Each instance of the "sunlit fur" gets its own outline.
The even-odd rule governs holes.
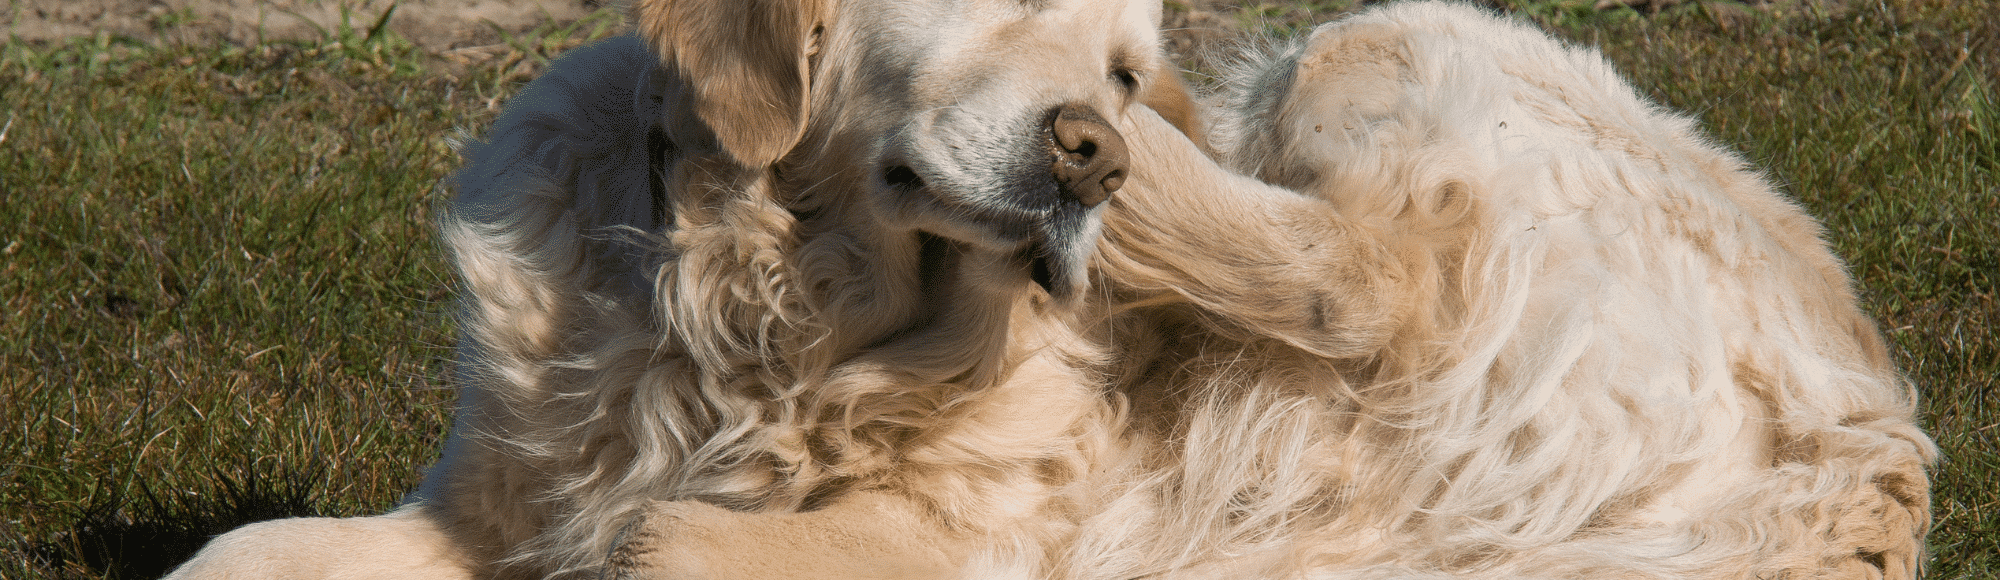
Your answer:
[[[1733,154],[1701,137],[1693,122],[1644,101],[1600,56],[1471,7],[1419,2],[1381,8],[1323,26],[1301,41],[1252,56],[1232,73],[1214,144],[1237,170],[1312,197],[1286,197],[1205,168],[1194,147],[1134,149],[1135,183],[1108,215],[1101,277],[1169,331],[1151,347],[1172,353],[1122,386],[1179,413],[1159,423],[1151,469],[1079,534],[1079,577],[1133,577],[1185,568],[1189,576],[1360,578],[1913,578],[1930,518],[1925,466],[1937,452],[1913,421],[1914,389],[1894,370],[1872,321],[1858,309],[1850,280],[1814,222]],[[1175,141],[1158,122],[1123,129],[1134,144]],[[1354,341],[1314,340],[1311,324]],[[1322,283],[1318,306],[1299,289]]]

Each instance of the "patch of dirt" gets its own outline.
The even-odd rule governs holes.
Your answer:
[[[0,34],[31,41],[54,41],[107,34],[158,44],[256,43],[260,40],[314,40],[344,23],[363,30],[394,6],[387,28],[429,52],[441,54],[490,47],[504,41],[496,27],[513,35],[544,26],[563,26],[607,9],[622,14],[622,0],[9,0],[0,11]],[[1202,61],[1203,49],[1238,33],[1228,14],[1246,4],[1246,0],[1185,0],[1169,3],[1164,25],[1168,50],[1186,61]]]
[[[0,11],[0,33],[31,41],[54,41],[107,34],[138,39],[150,43],[254,43],[260,40],[313,40],[343,24],[365,31],[393,6],[394,12],[385,27],[429,52],[442,52],[457,48],[491,45],[504,40],[494,27],[514,33],[574,22],[601,10],[600,0],[9,0]]]
[[[1161,23],[1166,51],[1175,61],[1199,71],[1210,72],[1214,70],[1211,52],[1238,37],[1242,33],[1227,13],[1240,9],[1241,0],[1187,0],[1179,3],[1170,3]]]
[[[6,0],[0,11],[0,40],[10,36],[32,42],[53,42],[106,35],[135,39],[150,44],[253,44],[266,40],[320,40],[343,25],[364,31],[393,7],[385,28],[439,58],[447,72],[502,59],[512,51],[504,36],[565,26],[608,10],[611,26],[623,27],[623,10],[630,0]],[[1229,14],[1252,2],[1245,0],[1182,0],[1168,3],[1163,26],[1168,51],[1185,66],[1207,71],[1211,49],[1240,34],[1239,23]],[[535,72],[532,63],[523,63],[519,75],[530,76]],[[573,39],[552,48],[562,49],[582,42]]]

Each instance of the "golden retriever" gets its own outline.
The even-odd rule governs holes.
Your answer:
[[[572,54],[515,100],[484,144],[472,144],[445,234],[467,279],[462,408],[450,448],[409,507],[384,517],[261,523],[220,538],[179,577],[1050,578],[1911,578],[1929,516],[1924,466],[1936,452],[1911,419],[1914,393],[1898,374],[1815,223],[1684,120],[1645,103],[1596,56],[1472,8],[1424,3],[1369,10],[1240,67],[1209,139],[1158,54],[1149,5],[1081,0],[972,0],[964,2],[641,0],[641,34]]]

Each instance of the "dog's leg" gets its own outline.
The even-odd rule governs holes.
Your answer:
[[[432,580],[473,579],[473,565],[421,506],[412,506],[381,516],[353,518],[297,518],[268,521],[245,526],[215,538],[196,555],[167,576],[167,580],[330,579],[354,580],[420,578]]]
[[[1214,315],[1210,321],[1276,338],[1321,356],[1337,358],[1369,353],[1382,345],[1402,315],[1397,287],[1403,280],[1400,263],[1369,229],[1342,218],[1330,203],[1234,174],[1213,161],[1169,123],[1148,110],[1135,110],[1118,122],[1132,155],[1130,181],[1115,197],[1105,219],[1105,239],[1100,256],[1103,278],[1114,286],[1141,295],[1140,300],[1175,295]]]
[[[626,527],[606,563],[603,578],[623,580],[654,579],[695,580],[782,580],[929,579],[951,577],[969,551],[970,543],[934,521],[910,500],[882,493],[856,493],[825,508],[808,512],[762,513],[735,512],[694,501],[652,502]]]

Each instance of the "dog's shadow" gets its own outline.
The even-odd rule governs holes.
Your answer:
[[[19,550],[29,558],[28,566],[52,579],[108,578],[118,580],[147,580],[162,577],[189,558],[213,537],[246,524],[280,518],[336,515],[322,496],[324,465],[280,465],[273,467],[253,467],[216,474],[213,488],[161,493],[140,480],[138,491],[124,494],[114,493],[74,512],[69,527],[40,540],[22,541]]]

